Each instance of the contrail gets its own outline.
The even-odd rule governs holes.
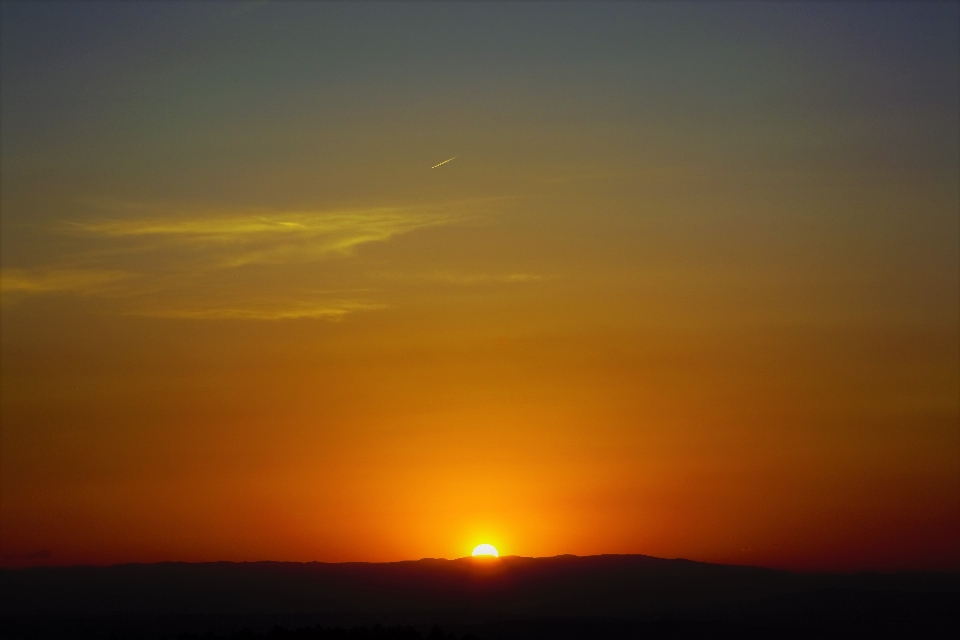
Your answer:
[[[443,161],[440,163],[430,168],[436,168],[453,160],[457,158],[457,156],[453,157]]]

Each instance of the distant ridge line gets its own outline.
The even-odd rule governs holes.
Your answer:
[[[336,561],[314,560],[207,560],[199,561],[177,560],[163,560],[155,562],[125,562],[109,564],[39,565],[24,567],[0,567],[0,571],[38,569],[100,568],[134,566],[187,565],[191,566],[212,565],[255,565],[259,564],[290,565],[389,565],[434,561],[439,562],[456,562],[465,561],[494,562],[507,560],[540,561],[567,559],[583,560],[620,558],[639,559],[666,562],[684,562],[714,566],[738,567],[777,571],[788,571],[783,569],[745,565],[733,565],[707,562],[682,558],[666,558],[641,554],[595,554],[589,555],[560,554],[551,556],[537,556],[503,555],[495,559],[486,558],[478,559],[471,556],[464,556],[456,558],[428,557],[413,559],[378,561],[352,560]]]
[[[845,611],[909,615],[923,610],[934,616],[960,614],[960,573],[859,574],[802,574],[776,569],[715,564],[634,554],[608,554],[582,556],[564,555],[536,558],[506,555],[498,559],[423,559],[380,563],[252,561],[134,563],[104,566],[42,567],[0,570],[0,615],[67,615],[194,614],[215,615],[364,613],[373,616],[413,616],[432,611],[459,611],[466,615],[495,615],[546,617],[607,617],[644,618],[683,610],[705,616],[759,616],[785,608],[792,617],[805,607],[822,608],[825,616],[849,615]]]

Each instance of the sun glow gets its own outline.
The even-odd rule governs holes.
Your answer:
[[[475,557],[480,556],[491,557],[498,557],[499,555],[497,549],[493,546],[489,544],[480,544],[473,549],[472,555]]]

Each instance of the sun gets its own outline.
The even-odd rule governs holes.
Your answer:
[[[497,549],[493,546],[489,544],[480,544],[473,549],[472,555],[475,557],[480,556],[495,557],[499,556]]]

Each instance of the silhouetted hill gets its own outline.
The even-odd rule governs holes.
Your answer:
[[[319,623],[341,625],[404,624],[427,625],[436,622],[467,632],[486,631],[489,637],[540,637],[532,630],[516,635],[531,620],[540,631],[555,623],[568,630],[583,624],[648,624],[669,621],[691,625],[718,624],[799,629],[896,629],[956,626],[960,611],[960,575],[919,573],[838,575],[830,574],[803,575],[782,571],[629,555],[563,556],[547,558],[504,557],[499,559],[424,560],[392,563],[180,563],[134,564],[99,567],[41,567],[0,571],[0,612],[7,632],[47,625],[96,624],[96,620],[140,620],[140,627],[189,630],[257,628],[265,632],[277,622],[291,629]],[[574,637],[556,631],[541,637]]]

